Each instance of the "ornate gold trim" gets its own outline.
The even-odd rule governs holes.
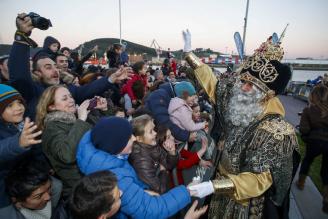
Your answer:
[[[260,80],[265,83],[270,83],[276,80],[279,74],[278,73],[274,66],[270,63],[270,61],[264,58],[253,57],[249,57],[243,64],[243,69],[248,69],[249,67],[252,71],[257,72],[258,72]]]
[[[286,122],[282,120],[278,121],[279,120],[276,120],[272,121],[266,121],[260,124],[261,125],[257,128],[259,129],[263,129],[273,134],[274,139],[281,141],[284,139],[284,136],[288,136],[294,134],[294,130],[293,126]]]
[[[212,180],[212,183],[216,194],[233,194],[234,192],[235,187],[231,179],[223,179],[219,180]]]
[[[187,62],[191,67],[191,68],[195,69],[201,66],[202,64],[203,66],[203,64],[199,58],[193,53],[191,52],[187,52],[189,53],[185,53],[185,59]]]

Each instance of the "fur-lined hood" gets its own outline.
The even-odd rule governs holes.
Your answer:
[[[76,117],[74,113],[70,113],[61,111],[54,111],[49,113],[48,113],[45,118],[44,122],[45,124],[52,121],[56,121],[65,123],[70,124],[75,122],[76,121]]]

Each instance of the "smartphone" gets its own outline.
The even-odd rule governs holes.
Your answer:
[[[98,98],[96,97],[95,97],[91,99],[88,107],[87,110],[91,110],[95,108],[97,106],[97,102]]]

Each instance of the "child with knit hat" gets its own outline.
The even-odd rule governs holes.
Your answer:
[[[168,111],[170,115],[170,120],[175,124],[181,128],[192,132],[200,130],[205,128],[206,124],[205,122],[197,123],[194,122],[192,118],[192,111],[191,107],[194,103],[197,96],[196,95],[196,91],[192,84],[191,83],[186,81],[183,81],[178,83],[174,86],[174,90],[175,92],[177,97],[171,99],[169,106]]]
[[[121,208],[116,218],[167,218],[173,215],[186,206],[191,201],[190,193],[185,186],[179,186],[160,196],[154,196],[144,191],[150,188],[139,179],[134,169],[129,163],[127,159],[132,150],[133,143],[136,139],[133,134],[133,130],[131,124],[125,119],[117,117],[102,118],[92,130],[87,132],[80,141],[77,151],[77,162],[81,172],[87,175],[100,170],[109,170],[115,174],[118,180],[118,188],[122,191],[121,202]]]
[[[3,180],[9,171],[11,167],[13,167],[18,156],[29,150],[31,145],[38,144],[42,142],[36,138],[41,135],[41,131],[37,131],[37,127],[29,118],[25,118],[24,122],[25,103],[22,97],[19,92],[10,86],[2,84],[0,84],[0,158],[1,162],[0,167],[0,208],[10,204],[9,200],[4,190],[5,186]]]

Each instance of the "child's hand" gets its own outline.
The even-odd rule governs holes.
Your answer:
[[[131,115],[135,113],[135,109],[133,108],[129,108],[131,109],[128,109],[126,113],[127,113],[128,116]]]
[[[31,122],[28,116],[25,120],[23,129],[19,138],[19,145],[24,148],[34,144],[38,144],[41,143],[41,140],[36,140],[36,138],[42,134],[42,131],[35,132],[37,129],[37,127],[32,120]]]
[[[189,138],[189,142],[194,142],[195,141],[197,137],[197,133],[195,132],[191,132]]]
[[[212,162],[210,161],[203,160],[201,159],[199,163],[199,165],[205,168],[208,168],[213,166]]]
[[[198,219],[199,217],[205,213],[208,207],[207,205],[206,205],[201,208],[196,210],[196,209],[198,202],[199,201],[195,200],[190,208],[186,214],[184,218],[187,219]]]
[[[163,144],[164,149],[168,152],[170,153],[168,154],[175,155],[176,151],[175,142],[170,140],[166,140]]]
[[[207,149],[208,141],[206,137],[202,137],[202,145],[201,149],[197,152],[199,158],[201,158],[203,156]]]

